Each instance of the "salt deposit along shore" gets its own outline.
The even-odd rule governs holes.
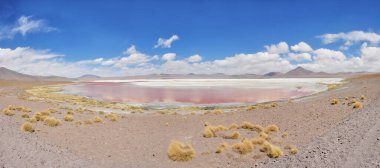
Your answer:
[[[380,75],[367,75],[348,79],[348,82],[339,88],[317,94],[295,101],[288,101],[237,108],[228,113],[223,112],[224,109],[185,109],[195,111],[182,116],[171,110],[145,114],[144,109],[110,103],[102,103],[77,97],[63,97],[51,96],[52,100],[45,98],[50,95],[45,92],[38,92],[43,98],[36,97],[25,91],[35,86],[49,85],[58,83],[0,81],[0,107],[3,111],[0,116],[0,167],[7,167],[307,167],[380,167],[380,128],[379,124],[380,90]],[[91,110],[90,105],[108,109],[103,112]],[[32,129],[20,128],[27,121],[31,122]],[[122,111],[135,111],[130,114],[123,114]],[[107,111],[117,111],[121,113],[111,113]],[[60,123],[53,124],[56,118]],[[260,138],[264,139],[262,144]]]

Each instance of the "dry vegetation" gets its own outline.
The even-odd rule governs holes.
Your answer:
[[[189,161],[193,159],[195,157],[196,153],[192,146],[189,144],[185,144],[181,142],[174,140],[172,140],[169,146],[168,151],[168,156],[171,160],[176,161]]]
[[[26,122],[22,124],[21,129],[22,131],[27,132],[34,132],[35,131],[31,123],[27,122]]]

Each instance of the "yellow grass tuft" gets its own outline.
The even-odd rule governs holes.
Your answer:
[[[74,115],[74,112],[70,110],[69,112],[68,110],[66,114],[69,115]]]
[[[100,115],[104,115],[106,113],[104,111],[100,111],[98,112]]]
[[[293,145],[286,145],[284,148],[290,151],[291,154],[295,155],[299,153],[299,150]]]
[[[35,117],[31,117],[33,118],[29,118],[28,120],[30,123],[34,123],[38,121],[37,120]]]
[[[196,115],[196,113],[194,112],[189,113],[192,115]]]
[[[257,145],[262,145],[266,140],[264,138],[260,137],[256,137],[252,139],[252,144]]]
[[[232,129],[235,129],[239,127],[236,123],[232,123],[229,127],[230,131]]]
[[[269,135],[263,131],[259,133],[259,136],[264,139],[268,139],[269,137]]]
[[[278,132],[279,131],[279,127],[277,125],[271,124],[272,125],[268,125],[265,129],[265,133],[274,132]]]
[[[214,109],[213,114],[217,115],[222,114],[223,114],[223,110],[221,109]]]
[[[203,133],[203,137],[207,138],[216,137],[215,131],[216,133],[216,131],[213,126],[206,126],[206,128],[205,128]]]
[[[216,153],[220,153],[227,149],[229,145],[227,143],[223,143],[217,148]]]
[[[49,126],[53,127],[61,125],[61,121],[60,120],[53,117],[48,117],[44,119],[44,123]]]
[[[204,124],[204,126],[209,126],[210,125],[208,121],[207,120]]]
[[[362,94],[360,97],[361,100],[364,100],[365,98],[364,94],[363,96]]]
[[[228,139],[238,139],[240,137],[240,133],[236,131],[231,134],[229,135],[224,135],[223,138]]]
[[[225,131],[230,130],[228,128],[222,125],[218,125],[217,128],[218,132],[220,130]]]
[[[7,109],[4,109],[3,112],[4,115],[9,116],[13,116],[14,114],[11,110]]]
[[[290,148],[290,153],[294,155],[297,155],[299,152],[297,148],[292,148],[291,150]]]
[[[350,98],[346,97],[345,96],[345,100],[348,100]]]
[[[363,106],[361,102],[357,101],[356,103],[355,101],[353,108],[362,108]]]
[[[85,122],[78,120],[80,121],[76,121],[75,124],[77,125],[81,125]]]
[[[20,116],[23,118],[29,118],[30,117],[28,113],[22,112],[24,113]]]
[[[257,107],[253,105],[251,105],[247,107],[247,110],[250,111],[256,109]]]
[[[73,115],[67,115],[64,117],[64,121],[71,122],[75,119],[74,118]]]
[[[84,123],[90,125],[94,123],[94,121],[90,120],[85,120]]]
[[[277,107],[279,105],[275,102],[273,102],[272,104],[271,102],[271,107]]]
[[[254,128],[254,124],[251,123],[247,121],[244,121],[240,126],[239,128],[246,129],[253,129]]]
[[[98,116],[94,116],[94,122],[99,123],[103,122],[103,119]]]
[[[288,132],[284,132],[281,137],[283,138],[287,138],[289,135],[289,133]]]
[[[172,140],[169,146],[168,151],[168,156],[171,160],[176,161],[189,161],[193,159],[195,157],[196,153],[192,146],[189,144],[185,144],[175,140]]]
[[[354,103],[358,101],[356,99],[352,99],[351,102],[352,103]]]
[[[22,131],[29,132],[34,132],[35,131],[31,123],[27,122],[26,122],[22,124],[21,129]]]
[[[267,142],[264,142],[263,146],[263,150],[266,152],[268,157],[273,158],[277,158],[283,156],[283,152],[281,148],[270,143],[266,141]]]
[[[339,100],[337,99],[332,99],[331,101],[331,105],[335,105],[339,103]]]
[[[232,149],[236,152],[242,154],[247,154],[252,152],[254,147],[252,143],[250,143],[252,142],[246,139],[245,138],[242,142],[238,142],[238,143],[232,145]]]

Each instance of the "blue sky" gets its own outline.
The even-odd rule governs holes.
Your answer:
[[[367,47],[378,47],[377,36],[380,32],[380,1],[301,1],[297,0],[285,1],[281,0],[265,1],[242,0],[236,1],[190,0],[186,1],[164,0],[157,1],[151,0],[124,1],[120,0],[79,1],[75,0],[58,1],[44,0],[0,0],[0,48],[14,50],[18,47],[28,47],[36,52],[49,50],[44,54],[54,54],[58,56],[53,60],[62,63],[75,63],[87,60],[94,60],[98,58],[115,60],[130,56],[124,52],[134,44],[137,53],[150,57],[138,65],[132,64],[107,67],[107,71],[120,71],[116,73],[97,73],[105,76],[123,75],[122,71],[131,71],[126,74],[155,73],[175,73],[171,71],[163,70],[160,66],[170,61],[172,65],[177,61],[185,60],[189,57],[197,54],[202,57],[202,61],[204,70],[211,69],[210,73],[218,72],[223,67],[214,67],[214,60],[224,60],[228,57],[235,57],[239,54],[253,54],[267,50],[264,46],[286,41],[291,53],[290,47],[304,41],[314,49],[325,48],[342,52],[347,59],[355,57],[362,57],[362,49],[365,42]],[[25,33],[15,32],[8,36],[5,30],[11,30],[22,16],[29,22],[34,21],[41,21],[37,29],[28,29]],[[318,55],[313,51],[309,51],[312,58],[303,61],[286,59],[291,65],[274,71],[284,71],[300,64],[313,63]],[[174,35],[178,35],[179,39],[172,42],[170,47],[155,47],[159,38],[168,39]],[[320,35],[345,33],[348,38],[342,36],[335,38],[333,43],[324,43]],[[106,68],[105,64],[101,65],[85,65],[84,73],[95,73],[91,70]],[[350,32],[361,31],[363,37],[353,39],[348,37]],[[162,56],[167,53],[175,53],[175,59],[163,60]],[[33,74],[38,73],[24,68],[17,68],[8,66],[20,71]],[[322,66],[306,65],[310,69],[323,71]],[[342,45],[348,41],[354,43],[342,50]],[[273,53],[283,58],[287,57],[286,53]],[[371,41],[366,33],[372,33],[375,39]],[[367,68],[355,68],[351,71],[363,71]],[[180,62],[171,68],[182,67]],[[59,75],[72,76],[72,74],[56,73]],[[251,73],[262,73],[268,70],[263,70]],[[346,66],[342,71],[350,71]],[[246,71],[242,70],[233,73],[241,73]],[[249,67],[247,74],[252,72]],[[265,65],[259,64],[257,68]],[[369,71],[377,71],[376,68]]]

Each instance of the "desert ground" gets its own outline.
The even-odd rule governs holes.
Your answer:
[[[253,108],[241,108],[228,112],[203,111],[199,114],[191,114],[183,115],[175,113],[141,113],[126,114],[102,112],[91,110],[78,110],[79,106],[74,106],[63,102],[59,103],[46,100],[30,100],[22,97],[27,87],[56,84],[60,82],[34,82],[0,81],[0,108],[4,109],[0,116],[0,167],[10,168],[17,167],[166,167],[354,167],[380,167],[380,116],[379,112],[380,102],[380,75],[366,75],[358,77],[347,79],[349,82],[338,88],[306,97],[289,101],[277,102],[274,107],[260,106]],[[281,151],[278,157],[265,149],[265,145],[255,144],[251,145],[253,149],[245,151],[233,144],[240,144],[255,137],[263,137],[262,132],[249,128],[250,123],[266,127],[273,124],[280,129],[266,131],[268,137],[263,138],[277,147]],[[179,161],[168,156],[168,147],[173,140],[192,145],[195,155],[185,161]],[[32,128],[30,132],[21,130],[22,124],[29,121],[35,113],[50,110],[49,116],[60,120],[60,124],[50,126],[46,121],[31,121]],[[204,133],[205,129],[221,125],[227,128],[211,132],[216,134],[208,138]],[[22,112],[18,110],[11,110],[10,115],[4,113],[9,106],[17,107],[24,106],[32,112]],[[227,143],[226,148],[217,153],[217,148],[223,143]],[[64,121],[67,115],[73,116],[73,121]],[[354,108],[353,99],[363,106]],[[239,136],[228,137],[238,131]],[[228,128],[235,123],[237,127]]]

